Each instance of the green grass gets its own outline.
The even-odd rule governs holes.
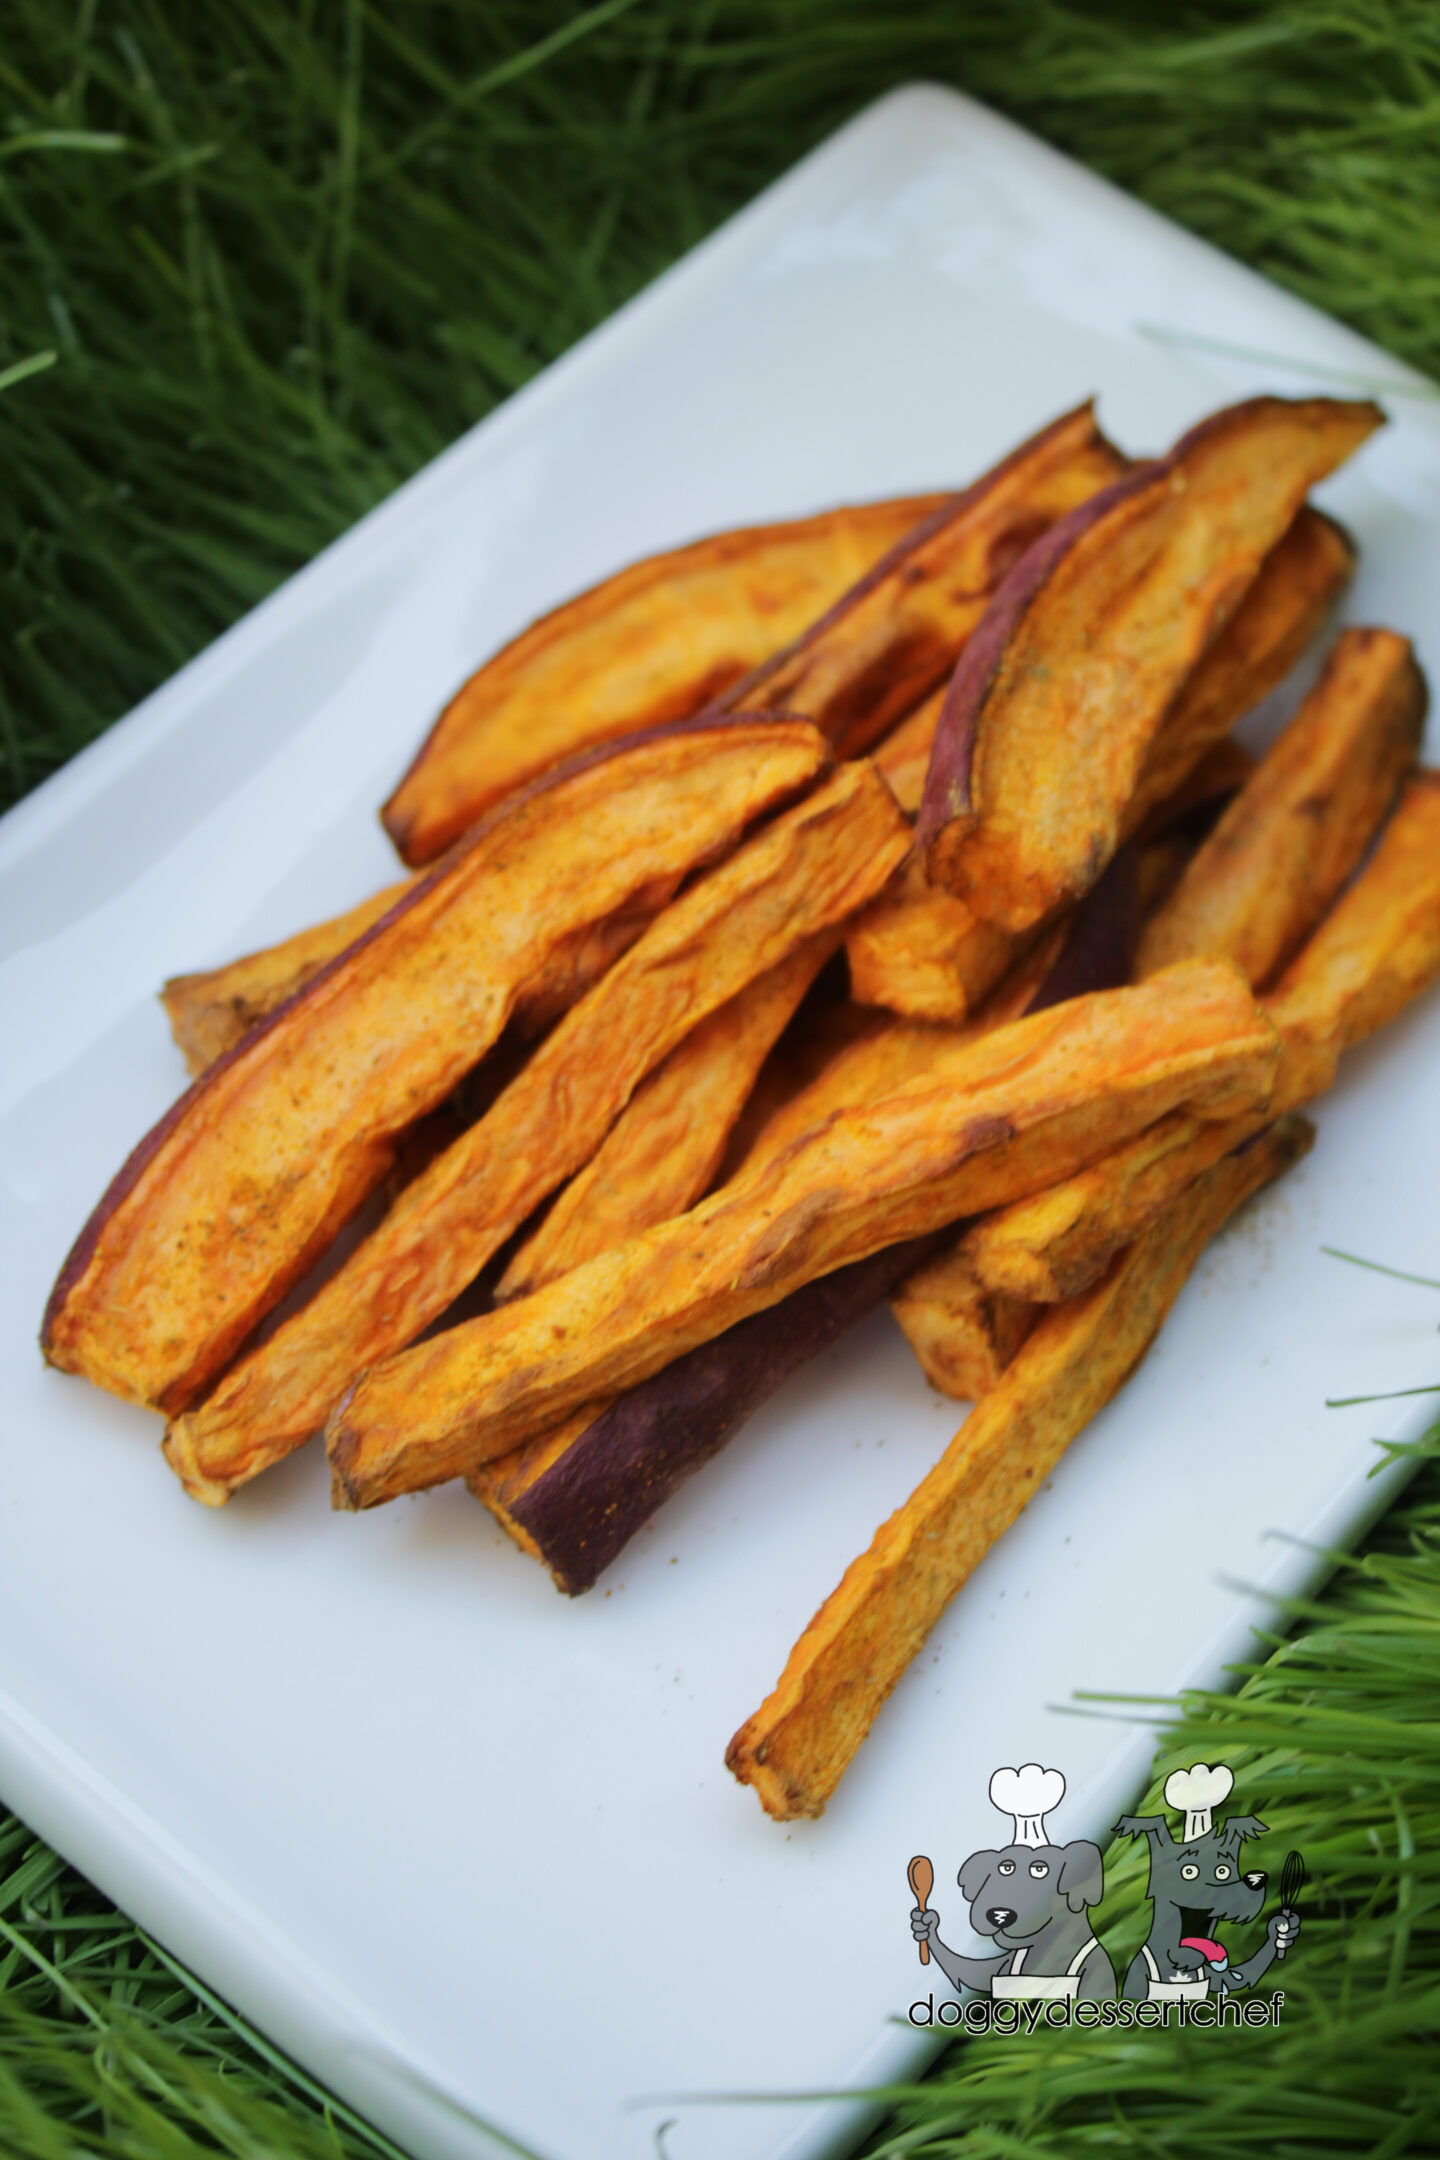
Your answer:
[[[5,0],[0,78],[0,802],[20,797],[300,564],[861,105],[891,85],[925,75],[977,93],[1426,371],[1440,376],[1440,15],[1433,0],[1177,0],[1001,0],[475,0],[366,7],[360,0]],[[1300,1843],[1316,1876],[1281,2032],[1223,2052],[1162,2034],[963,2046],[901,2111],[874,2151],[1031,2157],[1080,2149],[1379,2156],[1432,2149],[1440,2096],[1436,1853],[1440,1853],[1440,1471],[1435,1468],[1237,1696],[1194,1702],[1170,1756],[1230,1759],[1283,1847]],[[385,2148],[212,2001],[200,1999],[124,1918],[14,1822],[0,1829],[0,2150],[20,2159],[369,2156]],[[1135,1858],[1114,1855],[1110,1880],[1136,1900]]]

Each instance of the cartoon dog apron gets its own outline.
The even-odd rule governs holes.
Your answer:
[[[1023,1968],[1028,1946],[1023,1945],[1013,1952],[1007,1970],[992,1976],[991,1997],[1003,2000],[1067,2000],[1076,1998],[1084,1966],[1091,1953],[1099,1946],[1093,1934],[1076,1953],[1065,1973],[1060,1975],[1025,1974]]]
[[[1210,1989],[1208,1973],[1202,1969],[1196,1976],[1162,1981],[1156,1961],[1147,1941],[1140,1949],[1148,1971],[1147,2000],[1154,2002],[1182,2002],[1201,1999],[1208,1996]]]

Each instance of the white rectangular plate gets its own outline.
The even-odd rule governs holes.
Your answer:
[[[332,1516],[314,1448],[213,1514],[191,1505],[160,1463],[155,1420],[42,1368],[33,1341],[46,1289],[96,1193],[182,1082],[153,991],[167,973],[220,960],[348,904],[394,873],[373,809],[453,683],[536,613],[630,558],[730,524],[964,479],[1091,390],[1123,445],[1158,449],[1207,408],[1262,387],[1389,384],[1394,423],[1325,495],[1364,548],[1350,619],[1387,621],[1428,645],[1440,572],[1440,435],[1434,406],[1400,366],[973,104],[921,87],[881,102],[373,515],[6,820],[0,832],[3,1518],[0,1792],[101,1885],[300,2059],[428,2160],[493,2150],[475,2115],[553,2160],[649,2160],[662,2121],[670,2160],[833,2151],[845,2112],[673,2097],[826,2088],[903,2072],[921,2042],[891,2021],[917,1991],[905,1862],[932,1853],[942,1915],[958,1861],[990,1836],[990,1769],[1036,1757],[1069,1773],[1064,1835],[1099,1834],[1140,1783],[1152,1741],[1143,1726],[1062,1715],[1080,1688],[1159,1693],[1218,1679],[1272,1592],[1292,1589],[1395,1488],[1367,1478],[1383,1411],[1326,1411],[1323,1397],[1437,1379],[1433,1296],[1325,1259],[1322,1241],[1424,1272],[1434,1253],[1436,997],[1351,1061],[1310,1160],[1211,1252],[1140,1377],[1082,1439],[947,1615],[818,1824],[777,1828],[721,1766],[726,1739],[769,1689],[804,1621],[950,1438],[957,1412],[925,1388],[885,1314],[802,1377],[672,1504],[594,1595],[566,1603],[458,1488],[357,1518]]]

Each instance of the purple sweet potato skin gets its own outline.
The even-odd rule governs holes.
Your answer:
[[[894,1245],[815,1281],[680,1358],[606,1407],[569,1449],[507,1511],[533,1540],[560,1588],[573,1596],[586,1592],[669,1496],[719,1452],[749,1416],[795,1372],[879,1304],[900,1281],[936,1249],[941,1239],[930,1235]]]
[[[1111,509],[1143,488],[1179,454],[1173,452],[1170,459],[1143,464],[1071,511],[1033,544],[1008,572],[957,662],[936,728],[917,825],[917,842],[923,857],[947,824],[973,814],[971,784],[980,715],[999,664],[1022,618],[1076,539]]]

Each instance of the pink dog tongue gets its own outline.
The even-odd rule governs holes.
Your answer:
[[[1199,1936],[1181,1938],[1181,1946],[1199,1950],[1209,1962],[1225,1962],[1228,1956],[1223,1946],[1215,1940]]]

